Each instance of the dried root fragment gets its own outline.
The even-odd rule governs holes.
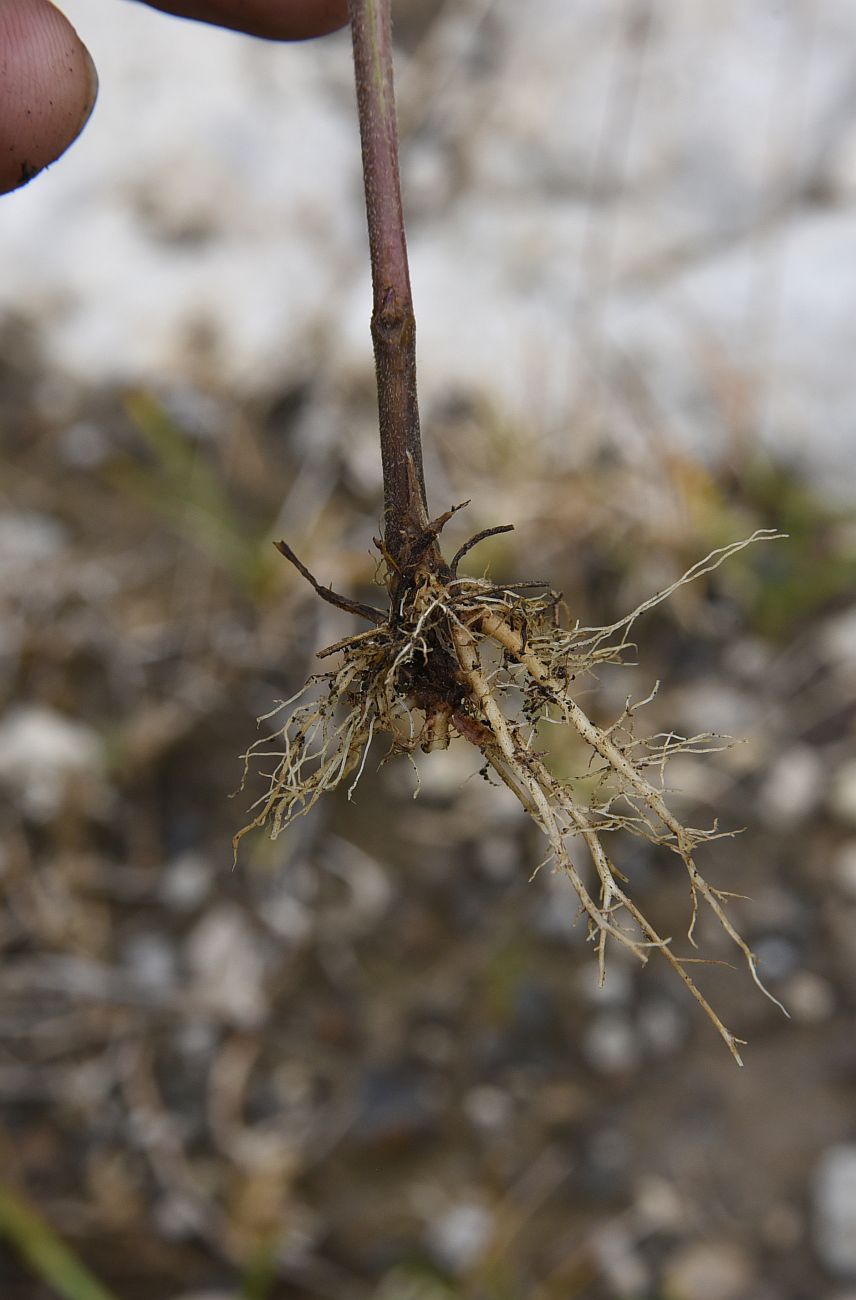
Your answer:
[[[600,727],[588,717],[575,695],[576,684],[603,663],[622,663],[635,620],[682,586],[711,571],[751,543],[778,535],[761,529],[746,540],[715,550],[671,585],[609,627],[565,626],[561,598],[537,584],[504,587],[485,580],[457,576],[457,555],[451,566],[436,561],[437,550],[424,545],[425,562],[414,564],[406,582],[390,583],[396,594],[388,617],[320,587],[285,545],[279,547],[324,598],[371,621],[373,627],[320,652],[321,659],[337,655],[339,667],[311,678],[294,699],[279,704],[269,717],[285,714],[284,723],[249,749],[244,762],[273,759],[268,790],[253,808],[254,818],[235,838],[235,848],[248,830],[268,824],[274,837],[313,807],[323,793],[347,781],[349,798],[361,777],[374,739],[385,736],[388,754],[444,748],[456,734],[473,744],[543,832],[549,847],[548,862],[566,874],[576,892],[596,950],[601,982],[609,941],[619,944],[644,963],[653,949],[663,955],[704,1010],[740,1064],[739,1041],[722,1022],[688,973],[688,965],[700,958],[680,957],[639,910],[605,848],[605,836],[620,829],[673,852],[687,872],[692,905],[688,936],[692,946],[699,907],[709,908],[741,955],[758,987],[779,1006],[760,980],[754,955],[727,915],[727,893],[708,884],[695,862],[696,849],[724,832],[685,826],[668,807],[664,782],[666,763],[677,754],[706,752],[723,747],[722,739],[711,735],[636,737],[634,719],[646,701],[627,705],[611,726]],[[546,721],[570,727],[590,751],[595,791],[585,802],[571,784],[556,776],[534,744],[539,724]],[[433,544],[448,514],[425,530]]]

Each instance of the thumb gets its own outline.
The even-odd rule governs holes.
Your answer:
[[[257,36],[275,40],[302,40],[325,35],[344,26],[348,20],[347,0],[146,0],[154,7],[179,16],[231,28]]]
[[[97,76],[91,58],[68,20],[47,0],[0,0],[0,194],[24,184],[62,153],[82,130],[93,108],[97,93]]]

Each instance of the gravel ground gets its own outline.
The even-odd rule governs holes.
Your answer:
[[[717,545],[774,525],[790,539],[753,548],[639,625],[638,669],[604,672],[586,702],[604,720],[661,681],[650,730],[726,731],[744,743],[671,770],[684,811],[744,832],[705,851],[715,881],[751,898],[732,905],[790,1022],[740,972],[713,965],[699,976],[729,1025],[749,1042],[740,1072],[663,962],[640,970],[615,957],[602,990],[565,881],[541,871],[539,839],[462,743],[421,763],[419,799],[406,761],[369,770],[353,802],[335,797],[276,842],[254,836],[232,870],[230,842],[253,792],[230,801],[256,717],[293,692],[347,622],[301,586],[269,544],[283,533],[324,581],[370,599],[380,493],[367,327],[368,292],[347,40],[280,50],[98,0],[64,4],[97,56],[104,90],[94,123],[63,164],[2,205],[0,307],[0,1136],[5,1194],[24,1195],[121,1300],[574,1300],[852,1300],[856,1294],[856,756],[856,541],[851,344],[856,278],[856,14],[843,2],[617,5],[546,1],[401,4],[401,98],[430,478],[436,506],[474,497],[454,539],[507,520],[518,526],[472,558],[506,580],[548,576],[586,622],[612,621]],[[675,864],[621,842],[615,850],[646,910],[679,943],[689,921],[687,892]],[[21,1235],[0,1248],[3,1300],[40,1300],[55,1293],[21,1262]],[[716,932],[701,931],[706,954],[728,960]],[[554,762],[575,760],[557,732]]]

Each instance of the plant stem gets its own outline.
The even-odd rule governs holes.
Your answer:
[[[415,322],[409,274],[398,163],[398,145],[393,82],[390,0],[349,0],[373,285],[373,309],[371,327],[375,355],[385,512],[384,534],[387,552],[396,565],[405,558],[409,543],[426,529],[427,513],[416,384]]]

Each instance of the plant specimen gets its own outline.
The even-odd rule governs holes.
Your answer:
[[[567,876],[580,902],[603,980],[608,944],[614,941],[645,963],[652,951],[661,954],[696,998],[740,1064],[738,1044],[688,973],[693,957],[681,957],[639,909],[605,846],[608,832],[627,831],[673,853],[687,873],[692,906],[688,937],[692,946],[699,907],[712,911],[763,991],[754,955],[726,913],[727,893],[708,884],[695,862],[698,847],[721,832],[683,825],[664,796],[665,764],[677,754],[722,748],[722,739],[710,735],[637,737],[634,724],[640,705],[629,702],[613,724],[601,728],[582,710],[576,685],[600,664],[622,662],[635,620],[684,584],[711,571],[751,542],[774,535],[768,529],[713,552],[669,586],[610,627],[587,627],[571,622],[559,597],[539,583],[499,584],[458,574],[461,558],[489,535],[510,530],[507,524],[478,533],[447,560],[440,549],[443,527],[460,506],[430,517],[424,483],[416,382],[415,328],[400,191],[392,70],[390,0],[350,0],[373,286],[372,335],[375,353],[384,491],[384,534],[377,540],[388,604],[384,610],[357,602],[321,586],[284,541],[276,546],[323,598],[370,625],[318,654],[334,666],[313,676],[293,698],[277,705],[275,730],[248,750],[246,763],[260,756],[275,759],[269,786],[234,845],[252,828],[268,824],[274,836],[311,809],[324,793],[346,782],[350,794],[359,780],[373,744],[383,737],[391,752],[431,752],[460,737],[481,752],[484,771],[496,774],[543,832],[549,849],[545,862]],[[555,774],[536,744],[539,724],[548,721],[572,727],[591,753],[595,794],[584,798]]]

